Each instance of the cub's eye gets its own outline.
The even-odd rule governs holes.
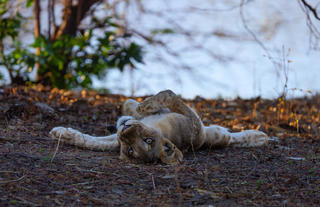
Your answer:
[[[134,152],[133,148],[131,147],[129,147],[128,151],[128,155],[132,156]]]
[[[145,142],[148,144],[151,144],[153,142],[152,138],[145,138],[144,141]]]

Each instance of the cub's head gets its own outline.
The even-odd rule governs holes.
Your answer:
[[[117,125],[117,130],[118,140],[120,144],[120,159],[125,160],[136,163],[151,162],[155,162],[159,160],[166,164],[173,164],[182,161],[183,157],[182,153],[172,142],[161,135],[161,133],[156,130],[145,125],[141,121],[135,120],[129,116],[123,116],[118,120]]]

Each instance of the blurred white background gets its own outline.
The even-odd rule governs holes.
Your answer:
[[[144,49],[144,64],[137,64],[137,69],[126,68],[124,72],[117,70],[109,70],[105,79],[101,80],[94,79],[94,88],[107,88],[113,93],[118,93],[126,95],[149,95],[165,89],[170,89],[187,98],[193,98],[198,95],[207,98],[234,98],[238,96],[245,98],[260,96],[264,98],[277,98],[285,91],[288,97],[296,97],[319,93],[320,89],[320,55],[319,51],[320,29],[320,21],[302,4],[302,0],[280,0],[276,1],[262,0],[223,0],[219,1],[209,0],[150,0],[146,1],[138,0],[105,0],[96,11],[102,18],[108,16],[116,16],[119,20],[118,24],[127,29]],[[20,35],[25,45],[33,41],[33,23],[26,25],[25,31]],[[44,12],[41,13],[42,30],[46,31],[47,15],[47,1],[41,1]],[[319,0],[306,0],[320,15]],[[62,8],[58,3],[56,10],[57,24],[61,18]],[[25,16],[32,16],[32,8],[22,10]],[[90,22],[85,19],[82,23],[84,27]],[[6,78],[8,81],[8,74],[4,74]]]
[[[138,70],[127,69],[122,73],[116,70],[110,71],[104,81],[95,83],[95,87],[107,87],[114,93],[121,93],[127,95],[140,95],[153,94],[161,90],[169,88],[187,98],[192,98],[198,95],[207,98],[215,98],[219,97],[232,98],[239,96],[245,98],[260,96],[267,98],[276,98],[286,89],[289,97],[308,95],[309,89],[313,94],[320,91],[320,59],[317,33],[312,34],[307,24],[308,15],[304,12],[304,8],[299,1],[288,1],[284,0],[274,1],[263,0],[257,1],[244,1],[243,7],[240,0],[212,1],[208,0],[172,1],[164,1],[152,0],[143,2],[143,12],[139,11],[139,5],[130,5],[130,9],[126,8],[126,23],[128,27],[143,33],[158,28],[169,28],[173,30],[173,34],[155,36],[154,38],[165,43],[166,47],[143,43],[145,50],[145,64],[139,65]],[[312,24],[319,29],[320,22],[309,13]],[[318,1],[310,1],[308,2],[316,7]]]

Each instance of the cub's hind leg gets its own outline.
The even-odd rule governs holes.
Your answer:
[[[210,125],[212,126],[204,127],[205,131],[205,144],[209,146],[225,146],[246,147],[252,147],[261,146],[267,144],[268,140],[268,136],[264,133],[260,131],[254,130],[245,130],[241,132],[233,133],[229,132],[226,128],[220,126],[214,125]]]
[[[130,116],[136,119],[141,119],[142,117],[143,116],[139,114],[136,109],[137,109],[137,108],[139,104],[140,103],[132,99],[129,99],[125,101],[122,106],[122,115],[126,116]]]

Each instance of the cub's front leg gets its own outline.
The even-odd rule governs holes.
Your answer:
[[[117,138],[117,134],[113,134],[108,136],[97,137],[82,133],[80,131],[70,128],[60,127],[56,127],[51,130],[49,134],[50,134],[52,138],[62,142],[77,146],[94,150],[106,150],[113,151],[118,150],[119,146],[119,144]]]
[[[137,119],[137,120],[142,118],[142,115],[137,112],[137,110],[136,110],[139,104],[140,103],[132,99],[129,99],[125,101],[122,106],[122,115],[125,116],[130,116],[136,119]]]

